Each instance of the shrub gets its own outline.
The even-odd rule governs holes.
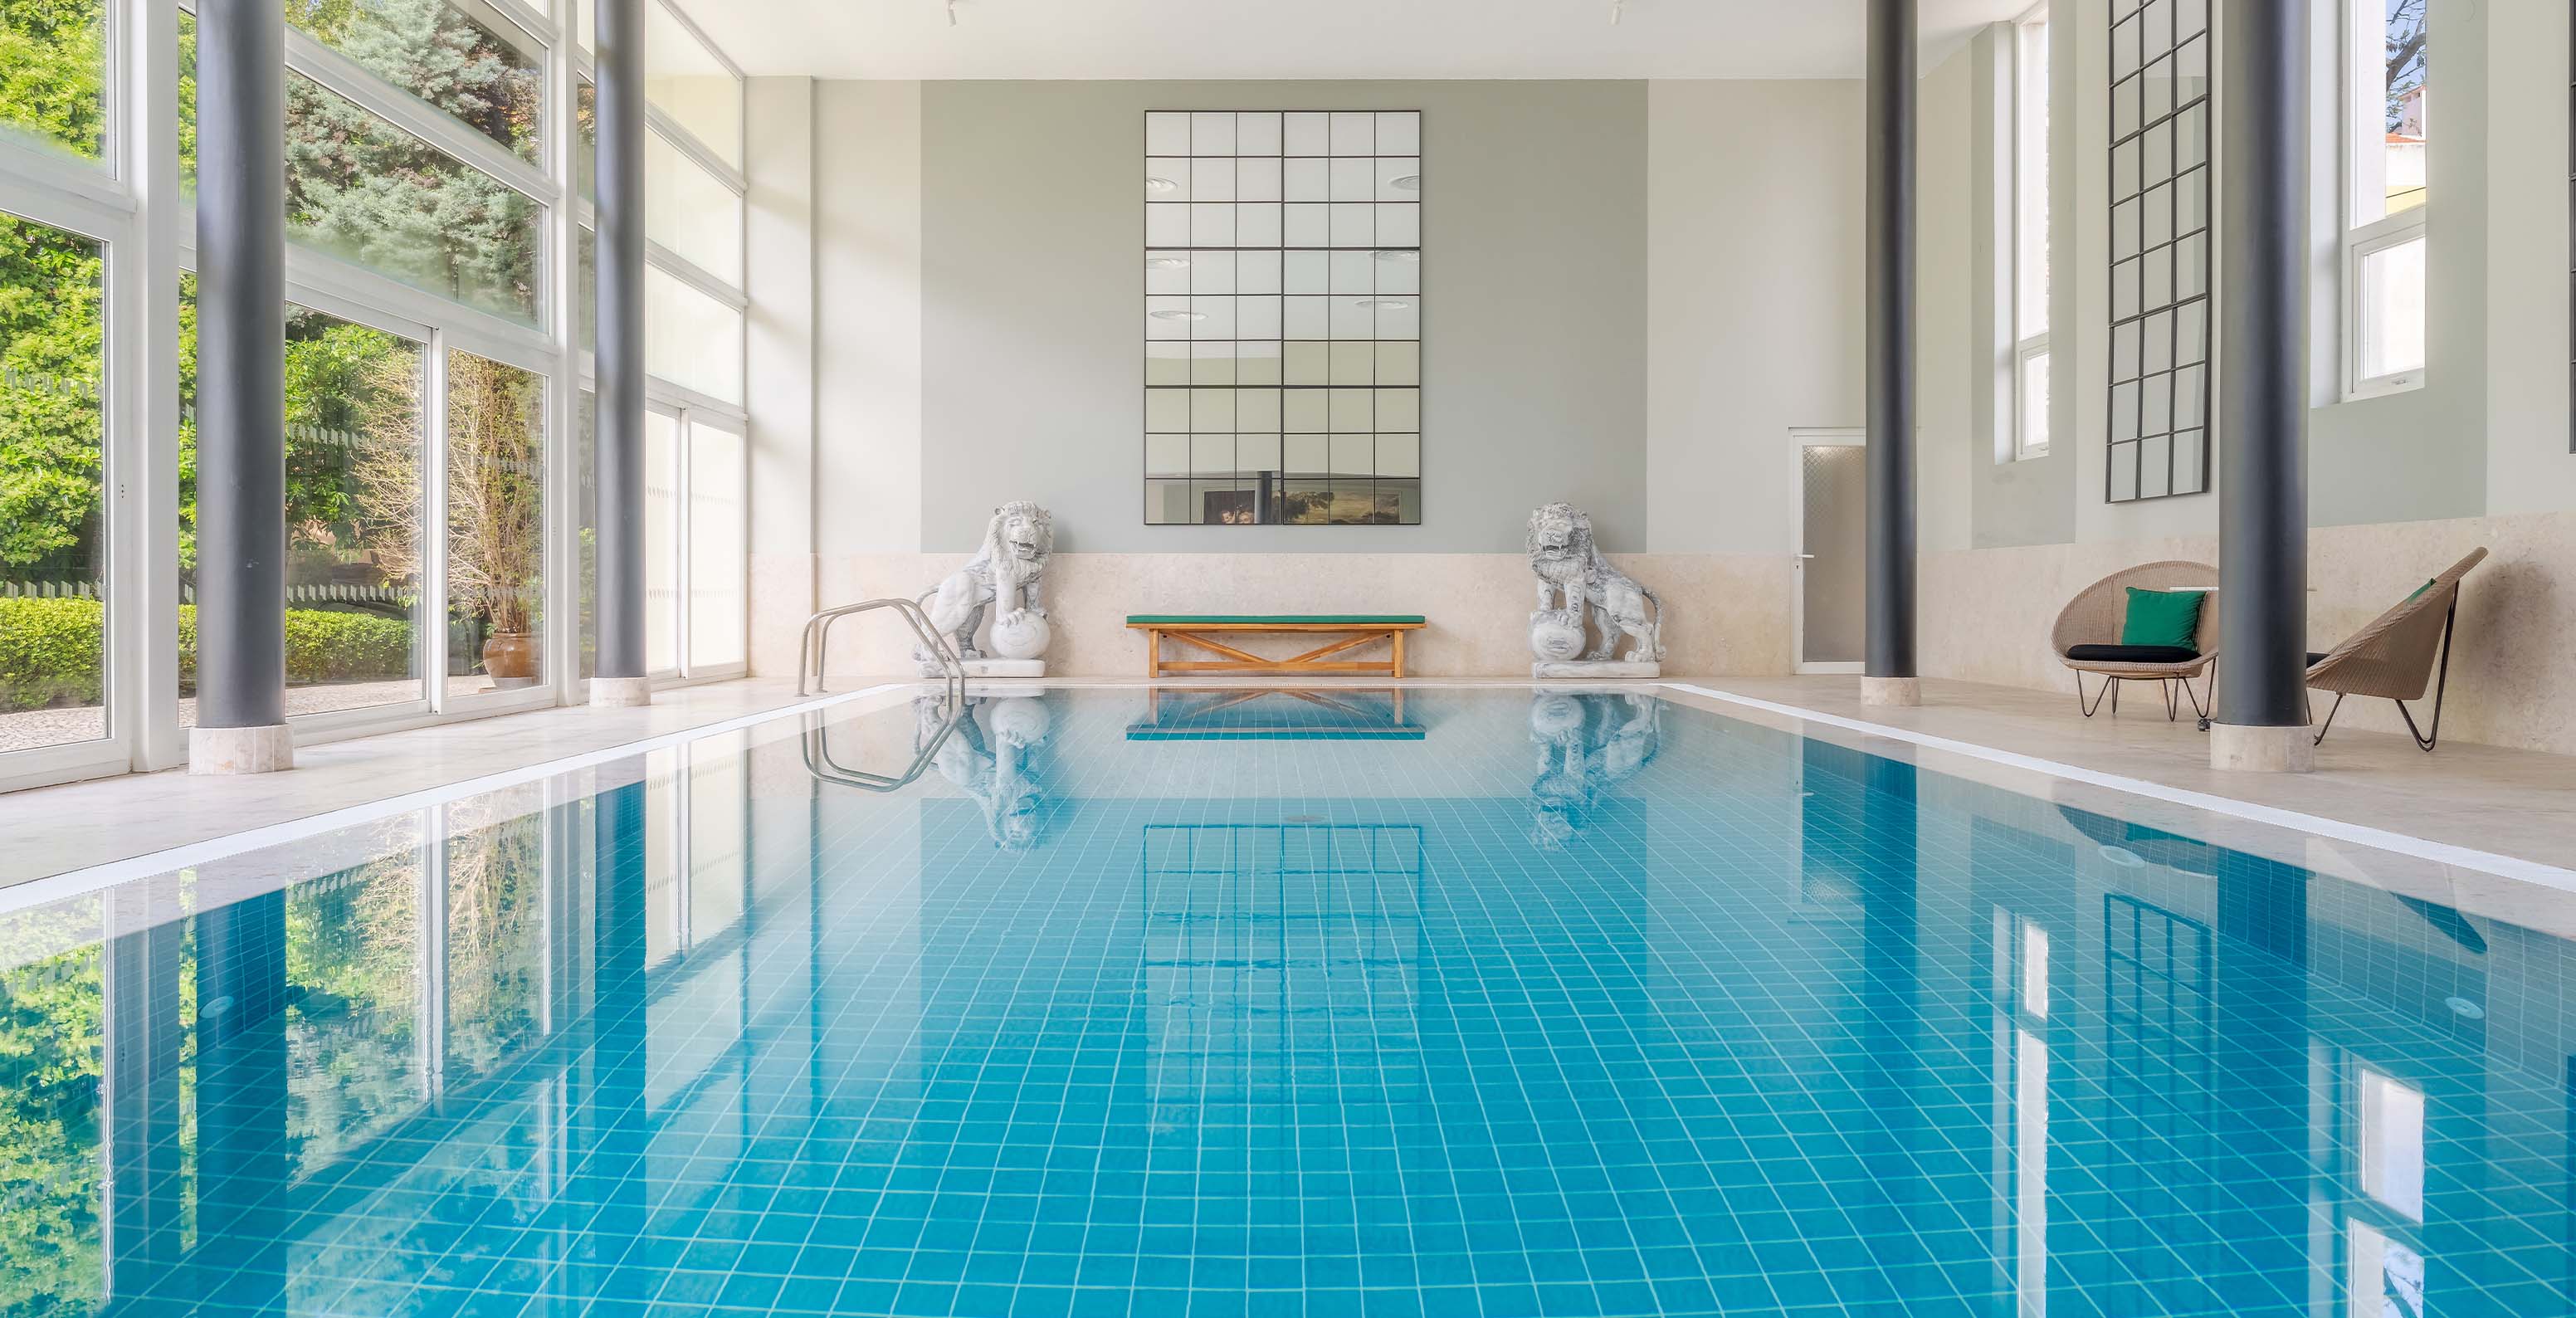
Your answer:
[[[100,702],[104,615],[102,602],[75,598],[0,598],[0,711],[90,705]],[[290,609],[285,614],[287,675],[291,684],[384,680],[402,678],[410,670],[412,635],[408,622],[366,614]],[[178,617],[179,675],[182,691],[194,688],[196,672],[196,608],[182,605]]]
[[[95,705],[101,698],[104,609],[101,601],[75,598],[0,598],[0,710],[28,710],[60,705]]]

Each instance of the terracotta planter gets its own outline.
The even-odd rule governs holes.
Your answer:
[[[536,638],[527,632],[494,632],[489,635],[482,655],[487,675],[497,682],[520,680],[533,680],[539,676],[539,652]]]

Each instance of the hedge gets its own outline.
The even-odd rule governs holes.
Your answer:
[[[0,598],[0,709],[19,710],[97,704],[101,698],[101,656],[104,610],[101,601],[72,598]],[[412,645],[409,623],[367,614],[291,609],[285,613],[287,673],[291,684],[400,679],[410,672]],[[196,608],[182,605],[178,621],[180,683],[184,690],[194,687],[196,651]]]

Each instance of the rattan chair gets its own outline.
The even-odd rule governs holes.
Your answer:
[[[2384,697],[2395,702],[2418,748],[2428,752],[2436,746],[2447,679],[2447,663],[2462,578],[2488,555],[2488,549],[2479,547],[2333,650],[2310,655],[2305,683],[2312,689],[2336,692],[2336,699],[2314,739],[2322,743],[2345,696]],[[2434,692],[2430,729],[2419,728],[2405,702],[2423,698],[2429,684]]]
[[[2130,587],[2149,589],[2189,588],[2214,591],[2218,584],[2218,571],[2207,564],[2170,560],[2137,565],[2106,577],[2083,590],[2061,612],[2052,630],[2052,647],[2062,663],[2077,674],[2078,707],[2088,719],[2099,709],[2106,695],[2116,715],[2119,685],[2125,681],[2156,681],[2163,687],[2169,720],[2177,718],[2181,696],[2188,696],[2197,716],[2207,718],[2202,694],[2193,690],[2189,679],[2209,672],[2212,685],[2218,650],[2218,609],[2214,598],[2205,598],[2195,632],[2193,652],[2142,652],[2120,644]],[[2087,702],[2081,677],[2089,672],[2105,679],[2103,688]]]

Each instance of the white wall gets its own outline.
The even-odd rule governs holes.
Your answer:
[[[1788,553],[1795,548],[1799,468],[1792,427],[1857,427],[1862,423],[1862,86],[1855,80],[1829,81],[1656,81],[1649,84],[1647,378],[1650,551]]]
[[[922,209],[921,86],[918,82],[826,80],[815,83],[815,292],[817,307],[818,448],[813,480],[819,502],[813,551],[826,554],[912,551],[921,548],[922,408]]]

